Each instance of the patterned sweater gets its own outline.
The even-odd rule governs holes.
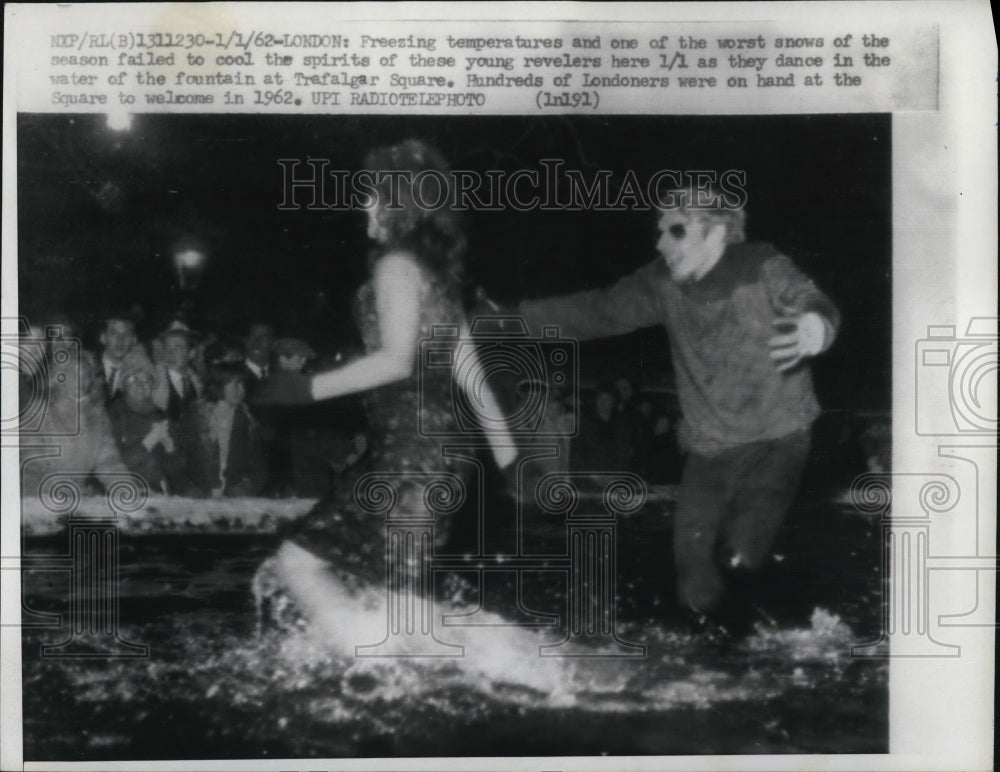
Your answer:
[[[609,287],[523,303],[519,310],[533,329],[545,324],[560,326],[560,335],[584,340],[628,333],[641,328],[662,325],[668,331],[683,419],[679,439],[686,450],[709,456],[744,443],[779,438],[808,427],[820,412],[807,365],[779,374],[770,358],[768,342],[776,333],[772,323],[777,317],[814,311],[823,318],[826,329],[825,349],[831,344],[839,326],[839,313],[829,299],[787,258],[769,244],[732,244],[709,273],[689,286],[674,283],[662,257],[646,265]]]

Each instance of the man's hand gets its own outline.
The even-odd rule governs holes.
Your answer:
[[[160,443],[164,450],[168,454],[174,454],[176,449],[174,441],[169,431],[169,423],[165,420],[162,422],[163,426],[163,434],[160,440]]]
[[[826,325],[818,314],[810,312],[797,317],[784,317],[774,320],[773,325],[778,333],[770,339],[770,358],[779,372],[786,372],[798,366],[804,358],[816,355],[822,351],[826,335]]]

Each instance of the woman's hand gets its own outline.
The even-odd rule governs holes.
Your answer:
[[[312,376],[288,372],[279,372],[264,380],[254,391],[249,400],[250,404],[282,406],[284,407],[306,405],[314,401],[312,390]]]

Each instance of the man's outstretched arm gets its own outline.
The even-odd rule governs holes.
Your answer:
[[[523,301],[517,311],[524,317],[534,333],[543,325],[558,325],[562,336],[584,340],[619,335],[663,323],[663,316],[656,284],[666,279],[659,273],[659,261],[649,264],[624,277],[612,286],[542,299]]]

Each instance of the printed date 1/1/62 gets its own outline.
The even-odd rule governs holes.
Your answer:
[[[599,95],[597,91],[547,91],[543,90],[536,93],[536,106],[540,109],[556,108],[597,109],[599,105]]]

